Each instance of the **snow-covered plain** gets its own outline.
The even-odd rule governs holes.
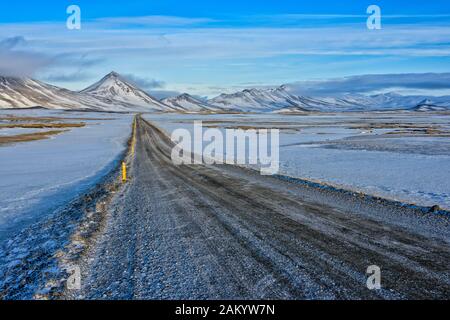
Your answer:
[[[146,115],[147,118],[169,133],[178,128],[184,128],[193,131],[193,120],[209,121],[204,123],[218,128],[246,126],[265,128],[280,128],[280,174],[328,184],[338,187],[413,204],[428,206],[438,205],[450,210],[450,122],[450,114],[423,114],[407,112],[394,112],[392,113],[364,113],[297,115],[255,114],[219,115],[186,115],[162,114]],[[434,128],[440,131],[439,135],[407,130],[421,130],[425,128]]]
[[[71,112],[40,110],[0,110],[0,116],[10,115],[21,116],[48,116],[68,118],[91,118],[96,120],[74,120],[73,122],[85,122],[87,126],[79,128],[72,128],[66,132],[47,139],[0,146],[0,241],[6,239],[15,234],[33,222],[42,219],[54,209],[68,202],[91,187],[114,166],[120,155],[126,148],[126,142],[131,131],[132,115],[83,112]],[[0,129],[0,135],[9,135],[42,131],[38,129]]]

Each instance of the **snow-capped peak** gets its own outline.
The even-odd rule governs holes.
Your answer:
[[[131,107],[141,107],[143,111],[171,111],[169,107],[165,105],[158,100],[129,82],[122,76],[116,72],[112,71],[100,80],[89,87],[81,91],[81,93],[90,95],[114,104]]]
[[[42,107],[54,109],[92,109],[96,110],[101,109],[107,105],[101,105],[97,99],[65,89],[50,85],[37,80],[23,77],[0,77],[0,108],[19,108]]]
[[[258,89],[254,88],[231,94],[222,94],[208,101],[208,103],[215,106],[225,108],[236,109],[248,112],[269,111],[275,111],[284,108],[291,108],[297,111],[305,111],[301,108],[301,104],[297,97],[292,95],[286,91],[284,87],[278,87],[280,88],[264,89]]]
[[[121,76],[116,72],[111,72],[95,84],[80,92],[72,91],[47,84],[40,81],[28,78],[6,77],[0,77],[0,108],[18,108],[41,107],[53,109],[80,109],[114,111],[174,111],[174,110],[160,102],[135,86],[129,83]]]
[[[81,91],[81,93],[85,93],[93,95],[98,95],[107,98],[114,98],[118,96],[130,96],[135,92],[139,94],[141,90],[135,87],[129,83],[117,73],[113,71],[105,76],[99,81],[95,83],[87,88]]]
[[[187,112],[196,112],[213,111],[217,111],[218,109],[201,100],[194,97],[186,93],[184,93],[178,96],[167,98],[162,100],[163,103],[178,111]]]

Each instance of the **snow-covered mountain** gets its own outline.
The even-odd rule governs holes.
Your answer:
[[[17,108],[42,107],[54,109],[85,109],[102,110],[109,106],[102,103],[93,97],[43,83],[39,81],[26,78],[0,77],[0,108]]]
[[[232,94],[223,94],[208,101],[212,105],[220,107],[226,107],[236,109],[247,112],[296,112],[319,111],[345,111],[350,109],[357,110],[364,110],[371,101],[370,97],[362,96],[348,96],[340,98],[327,97],[323,98],[300,96],[295,95],[289,92],[287,87],[283,85],[277,88],[269,89],[248,89]]]
[[[428,98],[422,101],[412,110],[416,111],[443,111],[450,110],[450,97],[438,97],[433,100]]]
[[[364,103],[367,102],[367,98],[363,96],[349,96],[337,98],[333,97],[314,97],[298,96],[296,102],[301,109],[310,111],[327,112],[335,112],[352,110],[356,111],[360,111],[365,110],[368,106]]]
[[[96,83],[81,91],[79,93],[94,97],[106,103],[135,110],[139,109],[141,111],[174,111],[173,109],[158,100],[129,82],[122,76],[115,72],[111,72]]]
[[[372,111],[389,111],[398,110],[425,111],[425,107],[421,109],[417,107],[429,104],[435,108],[430,108],[429,111],[433,110],[438,111],[446,110],[450,109],[450,96],[437,97],[417,96],[405,96],[392,92],[374,95],[350,94],[343,95],[339,97],[311,97],[299,96],[297,99],[301,101],[300,106],[308,110],[314,111],[325,112]]]
[[[308,111],[325,112],[373,111],[405,110],[416,111],[435,111],[450,110],[450,97],[403,96],[395,93],[388,93],[369,96],[358,94],[349,94],[338,97],[320,97],[298,96],[291,92],[289,86],[284,85],[274,89],[248,89],[232,94],[223,94],[208,101],[209,104],[219,107],[239,110],[245,112],[265,112],[288,113],[295,113]]]
[[[125,112],[130,111],[149,112],[154,111],[173,112],[175,110],[159,101],[140,89],[128,82],[116,72],[111,72],[97,83],[79,92],[72,91],[47,84],[40,81],[28,78],[0,77],[0,108],[19,108],[42,107],[52,109],[86,110],[101,111],[110,111]]]
[[[229,94],[222,94],[215,98],[208,100],[208,104],[221,108],[234,109],[246,112],[259,112],[276,111],[285,108],[292,109],[298,111],[307,111],[302,108],[299,98],[287,92],[283,86],[280,87],[273,89],[246,89],[240,92]]]
[[[217,112],[222,110],[220,108],[209,105],[208,103],[194,97],[186,93],[177,96],[164,99],[161,102],[170,107],[178,111],[183,112]]]
[[[420,111],[437,111],[450,110],[450,96],[437,97],[419,96],[404,96],[394,93],[388,93],[369,96],[357,94],[349,94],[338,97],[317,97],[299,96],[295,94],[288,84],[277,88],[265,89],[248,89],[232,94],[223,94],[207,101],[203,101],[185,93],[179,96],[159,101],[127,80],[116,72],[111,72],[96,83],[79,92],[71,91],[28,78],[0,77],[0,108],[18,108],[41,107],[55,109],[107,111],[170,112],[229,112],[227,111],[294,113],[311,111],[322,112],[373,111],[399,110]]]
[[[370,96],[367,104],[370,109],[377,110],[401,110],[424,111],[437,111],[450,110],[450,97],[448,96],[435,97],[429,96],[421,96],[417,95],[405,96],[395,93],[387,93],[383,94],[374,95]]]
[[[327,112],[365,111],[401,109],[398,105],[402,104],[399,100],[392,101],[386,97],[385,98],[368,96],[357,94],[349,94],[338,97],[316,97],[298,96],[296,101],[300,107],[308,111]]]

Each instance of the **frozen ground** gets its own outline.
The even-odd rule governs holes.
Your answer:
[[[74,120],[73,122],[85,122],[87,126],[80,128],[72,128],[68,131],[45,140],[34,141],[0,146],[0,241],[19,231],[34,221],[41,219],[55,208],[69,201],[95,184],[113,165],[118,156],[125,148],[125,143],[130,133],[132,115],[117,115],[97,113],[83,113],[37,110],[0,110],[0,116],[10,115],[21,116],[48,116],[70,118],[93,118],[97,120]],[[44,129],[14,129],[0,129],[0,135],[11,135],[36,132]]]
[[[439,205],[444,208],[450,209],[450,114],[421,114],[409,112],[398,113],[364,113],[313,115],[258,115],[252,114],[242,115],[147,115],[146,118],[153,121],[169,133],[178,128],[193,129],[192,120],[203,120],[205,125],[221,128],[239,128],[239,126],[249,126],[259,128],[280,128],[280,170],[282,174],[312,180],[391,199],[426,206]]]
[[[97,226],[91,223],[88,212],[92,211],[92,199],[101,196],[106,192],[98,185],[108,179],[115,179],[116,173],[108,174],[115,167],[126,147],[126,143],[131,131],[132,115],[34,110],[2,110],[0,116],[10,115],[25,117],[60,117],[56,122],[86,122],[86,127],[74,128],[45,140],[32,141],[0,146],[0,226],[0,299],[31,299],[47,293],[55,284],[53,279],[61,279],[65,272],[58,259],[62,249],[71,244],[71,236],[89,219],[88,230]],[[0,129],[4,136],[45,130],[47,129]],[[77,252],[78,248],[68,252]]]

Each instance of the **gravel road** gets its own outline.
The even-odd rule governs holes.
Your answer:
[[[281,180],[275,177],[264,177],[251,170],[226,165],[218,166],[174,166],[170,158],[172,144],[165,134],[150,123],[138,117],[136,153],[132,159],[130,168],[131,180],[112,202],[104,229],[89,254],[84,270],[80,297],[88,299],[410,299],[450,299],[450,226],[448,218],[381,201],[370,201],[357,196]],[[366,286],[366,270],[371,264],[381,267],[381,290],[370,291]]]

